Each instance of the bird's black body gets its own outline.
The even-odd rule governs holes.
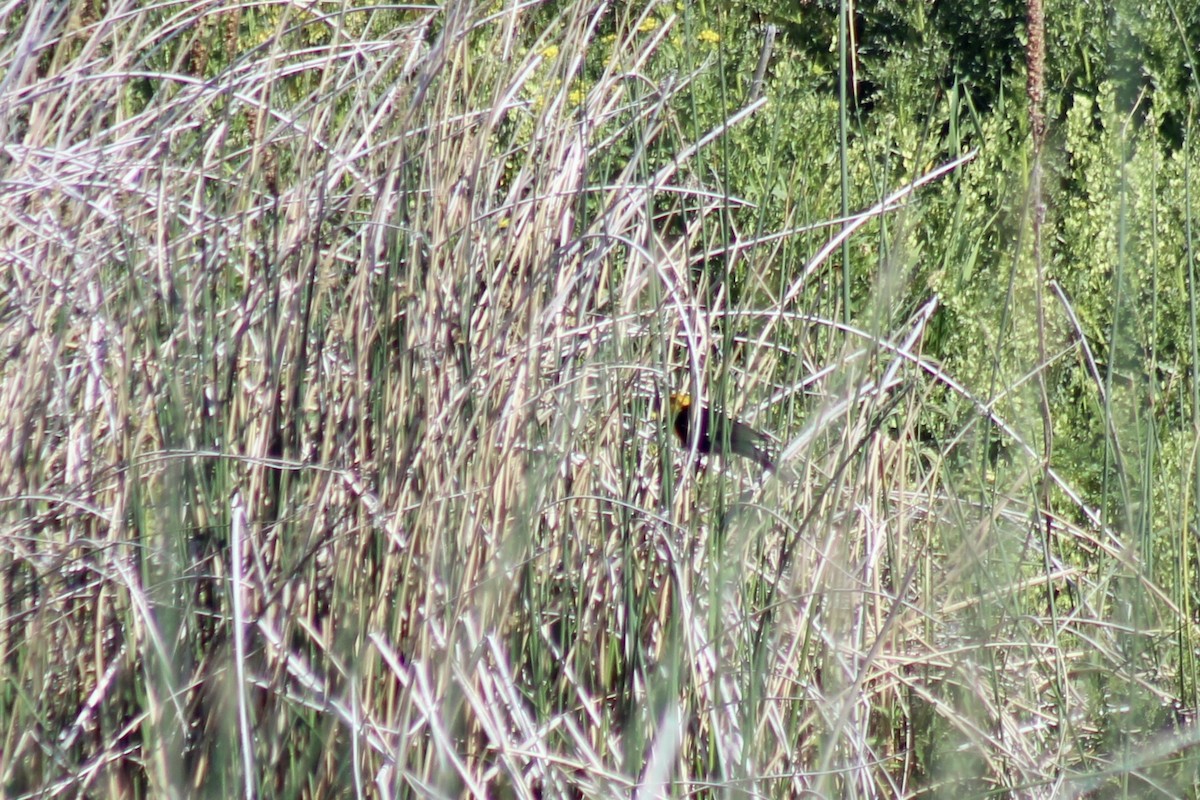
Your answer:
[[[671,394],[670,405],[674,429],[684,446],[691,447],[693,419],[698,421],[699,428],[696,443],[697,451],[702,454],[722,454],[731,452],[754,461],[766,469],[774,470],[774,464],[768,452],[770,440],[767,436],[744,423],[717,412],[713,412],[706,408],[696,408],[688,395]]]

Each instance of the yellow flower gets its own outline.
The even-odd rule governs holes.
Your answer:
[[[644,33],[648,33],[656,29],[659,25],[659,21],[654,17],[649,17],[638,27],[638,31]]]
[[[556,58],[559,53],[559,47],[556,45],[550,45],[543,50],[541,55],[544,59],[549,60]]]
[[[698,33],[697,37],[700,42],[706,44],[714,45],[720,42],[720,35],[716,32],[710,29],[705,29]]]
[[[569,102],[573,105],[581,105],[586,96],[586,92],[580,88],[576,88],[569,93],[568,98]]]

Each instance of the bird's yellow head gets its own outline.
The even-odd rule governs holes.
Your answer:
[[[675,417],[681,412],[690,408],[692,402],[690,395],[683,393],[672,393],[669,399],[670,417]]]

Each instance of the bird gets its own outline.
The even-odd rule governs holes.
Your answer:
[[[697,452],[701,454],[715,453],[721,455],[731,452],[751,460],[768,470],[775,470],[775,465],[768,450],[770,440],[768,436],[745,423],[704,407],[697,407],[687,393],[672,393],[669,398],[669,408],[674,430],[685,447],[691,447],[693,420],[698,420],[699,428],[696,443]]]

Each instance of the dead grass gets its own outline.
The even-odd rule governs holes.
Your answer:
[[[689,264],[722,247],[705,223],[730,201],[693,162],[698,149],[754,115],[760,99],[655,164],[655,143],[679,131],[677,96],[703,72],[651,82],[649,61],[678,20],[652,4],[639,19],[580,5],[562,10],[480,6],[325,13],[293,7],[110,6],[103,16],[40,2],[7,10],[0,111],[10,130],[0,158],[0,348],[0,573],[1,777],[5,796],[183,796],[200,791],[287,796],[591,796],[741,793],[751,796],[1059,795],[1139,781],[1191,785],[1169,764],[1188,736],[1128,730],[1112,720],[1150,719],[1171,696],[1152,667],[1155,639],[1172,635],[1180,616],[1119,540],[1088,520],[1082,500],[1043,546],[1030,502],[1038,455],[996,411],[923,356],[919,344],[934,303],[888,330],[852,330],[797,304],[833,247],[811,261],[777,301],[735,305],[722,289],[696,282]],[[652,416],[659,393],[687,383],[697,395],[718,394],[784,440],[786,469],[762,481],[739,463],[695,474]],[[973,485],[948,459],[968,448],[923,443],[915,422],[934,391],[956,396],[1019,443],[990,486]],[[650,210],[665,191],[697,208],[682,238],[663,238]],[[615,29],[617,60],[585,87],[580,58],[603,24]],[[594,166],[636,142],[600,183]],[[808,334],[819,328],[839,349],[818,352]],[[1144,597],[1124,614],[1113,598]]]

